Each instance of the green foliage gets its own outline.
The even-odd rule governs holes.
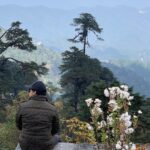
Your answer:
[[[23,81],[23,75],[21,71],[21,68],[14,62],[8,61],[4,61],[4,59],[6,58],[2,57],[0,59],[0,93],[10,92],[14,92],[14,89],[17,88],[21,89],[23,88],[23,84],[22,79]]]
[[[7,120],[5,119],[6,117],[5,111],[1,106],[0,108],[0,123],[4,122],[5,121]]]
[[[130,111],[131,113],[137,115],[138,110],[140,110],[142,105],[143,105],[145,100],[144,96],[142,96],[138,93],[134,93],[132,87],[130,90],[131,92],[134,97],[134,99],[132,101],[131,110]],[[136,114],[135,113],[136,111]]]
[[[20,91],[16,97],[15,102],[15,104],[27,101],[29,97],[28,98],[28,93],[25,91]]]
[[[0,124],[0,150],[10,150],[15,149],[16,145],[17,145],[19,136],[19,132],[17,128],[16,129],[15,119],[16,111],[20,103],[28,100],[28,97],[27,92],[23,91],[21,91],[16,98],[16,100],[14,100],[12,105],[9,105],[5,106],[5,110],[6,120],[4,123]]]
[[[38,79],[37,76],[38,74],[39,76],[47,74],[48,70],[45,66],[47,64],[43,63],[40,65],[36,64],[36,63],[32,61],[30,62],[25,62],[21,64],[21,66],[24,76],[24,84],[31,84],[32,82],[37,80]]]
[[[69,119],[74,117],[78,117],[79,118],[80,117],[80,113],[79,112],[75,112],[73,107],[72,106],[72,102],[71,104],[70,99],[66,98],[61,100],[63,101],[63,109],[61,109],[60,113],[60,117],[63,118]]]
[[[15,121],[16,107],[14,106],[7,106],[6,110],[7,108],[6,114],[7,112],[7,119],[5,123],[1,124],[0,129],[0,149],[3,150],[10,150],[15,149],[16,146],[18,142],[19,132],[16,127],[15,125]]]
[[[14,119],[15,113],[12,112],[12,116],[11,114],[12,119],[8,119],[7,122],[0,127],[0,150],[2,146],[4,148],[1,150],[10,150],[15,149],[16,145],[17,145],[18,141],[19,134],[17,129],[15,125],[15,117]]]
[[[149,138],[150,132],[150,99],[147,99],[142,101],[141,109],[143,113],[142,114],[139,118],[139,124],[135,132],[134,137],[134,141],[136,141],[138,143],[149,143],[150,141],[150,136]]]
[[[47,73],[48,69],[45,67],[45,63],[43,63],[40,65],[38,65],[34,62],[22,62],[13,58],[9,57],[5,58],[6,57],[0,57],[0,93],[4,93],[4,94],[9,92],[14,93],[15,96],[19,90],[22,90],[27,81],[30,83],[37,79],[37,75],[35,73],[36,71],[38,75],[42,75]],[[21,23],[17,21],[18,22],[13,22],[10,28],[3,33],[0,37],[0,54],[2,54],[10,47],[14,47],[19,49],[28,51],[30,52],[36,49],[36,46],[32,43],[32,39],[29,35],[28,31],[20,28],[20,25]]]

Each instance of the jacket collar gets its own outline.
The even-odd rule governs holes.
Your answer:
[[[34,96],[29,98],[29,100],[44,101],[48,101],[48,98],[47,97],[42,95],[37,95],[39,96]]]

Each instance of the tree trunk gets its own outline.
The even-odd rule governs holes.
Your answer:
[[[83,48],[83,52],[85,55],[86,47],[86,37],[84,37],[84,41],[83,45],[84,43]]]

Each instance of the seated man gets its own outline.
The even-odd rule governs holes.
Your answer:
[[[59,121],[57,112],[54,106],[48,102],[48,100],[46,96],[46,88],[42,81],[38,81],[34,83],[33,83],[29,90],[29,99],[28,101],[21,104],[17,112],[16,117],[16,125],[21,132],[19,138],[19,143],[22,150],[50,150],[57,143],[59,139],[58,136],[54,136],[59,133]]]

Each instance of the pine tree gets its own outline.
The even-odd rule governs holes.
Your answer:
[[[63,58],[63,63],[60,67],[61,73],[61,85],[65,90],[66,97],[70,99],[71,101],[71,103],[77,113],[78,110],[78,105],[81,99],[82,95],[84,95],[85,90],[87,86],[94,82],[98,81],[101,73],[101,67],[100,63],[97,59],[93,59],[83,53],[82,51],[75,47],[72,47],[71,50],[73,51],[66,51],[62,54]]]
[[[73,20],[73,24],[71,25],[76,26],[75,31],[78,32],[76,36],[68,40],[75,43],[78,42],[84,43],[83,44],[83,51],[85,55],[86,47],[87,45],[90,46],[88,39],[89,32],[95,33],[93,34],[98,38],[96,39],[102,40],[103,40],[103,39],[99,37],[99,36],[103,29],[99,27],[99,26],[95,19],[91,14],[87,13],[81,13],[79,18],[74,18]]]
[[[27,81],[28,78],[30,73],[30,78],[31,80],[31,76],[35,77],[35,70],[39,75],[47,73],[48,70],[45,67],[45,63],[38,65],[34,62],[22,62],[11,57],[7,57],[7,58],[3,56],[4,57],[0,57],[0,77],[1,75],[0,86],[3,87],[8,87],[6,88],[0,88],[0,93],[2,93],[6,91],[6,90],[11,91],[8,89],[12,89],[12,84],[14,89],[16,86],[15,81],[16,75],[18,79],[22,80],[23,84]],[[3,32],[1,36],[0,37],[0,55],[2,56],[3,53],[8,50],[9,47],[13,47],[18,48],[18,53],[19,51],[20,50],[24,50],[30,52],[31,52],[34,50],[36,50],[36,46],[33,44],[32,39],[29,35],[28,31],[21,28],[20,27],[21,23],[18,21],[12,23],[10,28]],[[12,72],[17,70],[19,71],[15,74]],[[10,68],[14,67],[15,65],[15,69],[13,70]],[[23,80],[22,75],[24,75],[24,80]],[[17,84],[17,90],[19,87],[18,86]]]

